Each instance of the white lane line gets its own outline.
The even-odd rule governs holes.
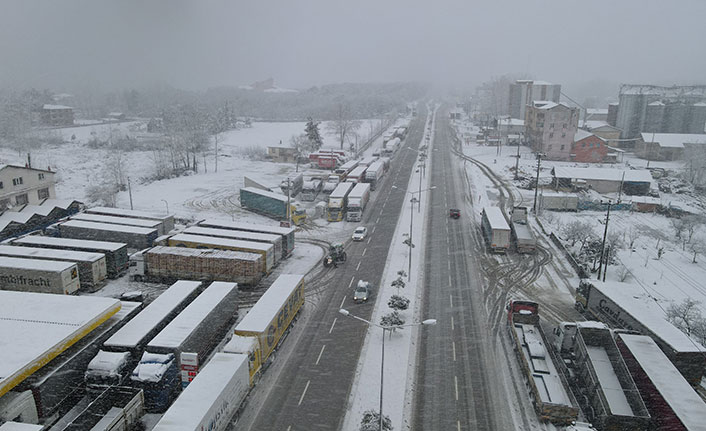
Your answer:
[[[455,398],[457,402],[459,398],[458,393],[458,387],[457,376],[454,376],[455,388]]]
[[[310,379],[306,384],[301,396],[299,400],[298,405],[301,405],[302,402],[310,383]]]
[[[292,425],[288,426],[287,431],[291,431],[291,426]]]
[[[450,306],[453,307],[453,299],[452,295],[449,296],[450,300]]]
[[[337,320],[337,318],[334,318],[333,322],[332,323],[331,327],[329,331],[329,334],[331,334],[334,328],[335,324]]]
[[[351,279],[351,280],[348,287],[349,288],[351,287],[354,281],[355,278],[354,275]]]
[[[451,271],[451,266],[450,261],[447,261],[448,270]]]
[[[359,262],[356,268],[356,271],[358,271],[362,262],[363,261],[359,261]]]
[[[376,223],[379,223],[380,218],[379,216],[376,220]]]
[[[451,254],[450,251],[450,247],[448,245],[448,236],[447,239],[447,254],[451,255],[449,254]]]
[[[322,356],[323,353],[326,346],[324,345],[323,345],[319,355],[318,356],[317,360],[315,364],[316,365],[318,365]]]
[[[365,248],[361,255],[361,257],[364,256],[367,250],[367,248]]]
[[[455,328],[454,323],[454,319],[452,315],[451,318],[451,329],[454,330]]]
[[[346,297],[344,296],[342,300],[341,304],[339,308],[343,308],[343,307]]]
[[[448,275],[449,279],[449,287],[452,287],[452,282],[450,274]]]
[[[453,361],[456,362],[456,353],[455,342],[452,341],[452,349],[453,357]],[[317,363],[318,365],[318,360]]]
[[[372,238],[373,237],[369,237],[368,242],[367,240],[367,244],[369,244]],[[373,231],[374,233],[374,228]]]
[[[385,208],[387,201],[385,201],[382,206],[383,210]]]
[[[372,233],[374,233],[376,229],[377,226],[374,226],[372,230]],[[379,222],[379,217],[378,220]]]
[[[460,420],[457,420],[457,431],[461,431],[461,427]]]
[[[383,208],[382,210],[381,208],[380,215],[381,216],[382,216],[384,212]]]

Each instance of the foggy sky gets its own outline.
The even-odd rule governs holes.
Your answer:
[[[427,81],[476,84],[495,76],[513,72],[564,84],[598,79],[614,82],[665,83],[704,83],[706,1],[588,0],[457,1],[447,0],[325,0],[311,1],[273,0],[236,1],[214,0],[57,0],[53,1],[3,0],[0,6],[0,87],[35,87],[69,91],[79,85],[103,90],[161,84],[199,91],[216,85],[242,85],[273,76],[280,87],[299,88],[334,82]]]

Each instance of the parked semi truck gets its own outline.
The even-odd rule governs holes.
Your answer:
[[[262,256],[261,265],[261,272],[267,274],[271,272],[275,262],[275,256],[274,247],[270,244],[251,241],[244,241],[226,238],[187,234],[178,234],[169,238],[167,242],[170,247],[184,247],[200,249],[214,249],[227,250],[258,254]]]
[[[573,354],[572,367],[575,377],[575,392],[586,418],[600,430],[611,431],[641,431],[647,429],[650,423],[650,415],[631,376],[614,340],[611,330],[601,322],[576,322],[576,333],[572,340],[572,349]]]
[[[511,222],[512,238],[518,253],[532,253],[536,252],[536,240],[528,224],[528,209],[525,207],[518,207],[513,208],[510,215]]]
[[[306,221],[306,211],[303,209],[297,209],[286,196],[252,187],[240,188],[240,202],[242,207],[252,211],[272,218],[278,220],[288,220],[290,213],[292,222],[296,225],[299,225]],[[287,208],[288,200],[290,203],[288,212]]]
[[[361,221],[363,212],[369,200],[370,194],[370,184],[366,183],[360,183],[355,185],[349,194],[346,209],[346,221]]]
[[[269,364],[271,355],[289,330],[293,321],[296,317],[304,303],[304,275],[284,274],[279,276],[265,293],[236,327],[234,337],[223,347],[225,352],[244,354],[250,358],[250,377],[253,381]]]
[[[218,229],[279,235],[282,239],[282,257],[287,258],[293,253],[295,246],[295,228],[260,224],[255,224],[216,219],[209,219],[198,222],[198,226]]]
[[[490,251],[496,253],[506,253],[510,246],[510,239],[511,231],[500,208],[496,207],[484,207],[481,213],[481,229],[487,245]]]
[[[324,195],[330,195],[336,188],[340,182],[342,182],[341,176],[337,174],[331,174],[327,176],[326,180],[323,184],[322,191]]]
[[[276,265],[280,260],[284,258],[283,249],[283,243],[281,235],[252,232],[248,232],[228,229],[208,228],[196,225],[184,229],[183,233],[188,234],[231,239],[269,244],[274,247],[274,261]]]
[[[300,198],[302,201],[313,202],[321,191],[322,189],[322,180],[317,178],[318,179],[311,179],[304,182]]]
[[[371,190],[375,190],[379,184],[383,177],[386,169],[385,168],[384,161],[380,160],[377,160],[370,165],[367,170],[365,174],[365,181],[370,184]]]
[[[344,217],[346,209],[349,194],[354,187],[354,183],[344,182],[338,185],[328,198],[327,213],[327,218],[329,222],[333,222],[342,221]]]
[[[114,224],[126,226],[134,226],[149,229],[157,229],[159,236],[163,228],[163,223],[158,220],[153,220],[137,218],[112,216],[88,213],[79,213],[71,216],[71,220],[75,220],[101,223]]]
[[[538,304],[530,301],[511,300],[506,306],[508,313],[508,329],[518,361],[525,377],[536,413],[542,421],[548,421],[560,425],[567,425],[578,418],[578,409],[568,389],[568,384],[565,377],[558,369],[557,362],[539,322]]]
[[[243,285],[254,286],[262,279],[263,258],[260,254],[227,250],[158,246],[137,252],[130,256],[130,277],[135,280],[147,280],[172,282],[179,279],[207,281],[231,281]]]
[[[289,191],[289,197],[294,197],[299,194],[302,190],[304,182],[304,175],[300,173],[282,180],[280,184],[280,188],[286,197]]]
[[[52,261],[10,257],[0,256],[0,289],[5,290],[43,293],[66,294],[72,294],[78,291],[80,287],[78,267],[75,263],[64,261]]]
[[[82,289],[94,290],[103,285],[107,273],[105,256],[100,253],[74,251],[24,247],[8,245],[0,245],[0,256],[23,258],[41,260],[49,260],[64,261],[76,263],[79,271],[79,275],[80,285]]]
[[[127,244],[118,242],[95,241],[65,238],[59,238],[35,235],[28,236],[19,238],[11,241],[12,245],[17,245],[29,247],[82,251],[101,253],[105,255],[106,259],[106,270],[109,278],[116,278],[128,269],[128,263]]]
[[[142,390],[130,387],[112,386],[103,391],[81,414],[71,421],[67,427],[55,427],[51,430],[62,431],[128,431],[138,427],[140,420],[144,413],[144,398]]]
[[[142,249],[152,246],[153,241],[158,237],[158,230],[154,228],[147,228],[132,226],[103,223],[75,220],[70,220],[57,225],[61,237],[77,239],[105,241],[117,241],[127,244],[129,248]]]
[[[582,280],[576,292],[576,301],[575,305],[578,310],[613,327],[638,332],[652,337],[686,379],[694,386],[699,385],[706,369],[706,349],[674,326],[664,319],[662,311],[648,301],[643,301],[639,299],[644,293],[641,289],[627,283],[611,282],[604,282]]]
[[[158,230],[160,236],[168,233],[174,229],[174,216],[172,215],[161,216],[146,212],[136,210],[132,210],[124,208],[104,207],[93,207],[85,210],[85,213],[92,214],[108,215],[109,216],[135,218],[135,219],[156,220],[162,223]]]

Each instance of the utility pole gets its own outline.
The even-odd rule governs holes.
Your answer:
[[[536,215],[537,200],[537,196],[539,185],[539,181],[541,162],[541,158],[542,154],[541,153],[537,153],[537,164],[536,183],[535,192],[534,196],[533,211]]]
[[[601,281],[601,271],[603,270],[604,274],[607,270],[607,261],[605,264],[605,268],[603,268],[603,262],[605,249],[605,245],[607,237],[608,226],[611,204],[612,203],[609,199],[608,203],[608,207],[606,216],[604,234],[601,249],[597,280]],[[605,280],[605,276],[603,279]]]
[[[625,171],[623,171],[620,185],[618,198],[617,203],[619,204],[621,201],[621,197],[623,189],[624,179],[625,175]]]
[[[422,168],[422,164],[419,164],[418,166],[419,180],[419,189],[418,187],[419,200],[417,205],[418,207],[418,213],[420,212],[421,208],[421,196],[422,176],[422,171],[421,173]]]
[[[131,178],[127,177],[128,185],[129,197],[131,210],[133,210],[133,202],[131,188],[131,184],[130,179]]]
[[[217,174],[218,162],[218,131],[215,135],[215,171]]]
[[[287,208],[286,212],[287,218],[287,223],[288,221],[290,228],[291,226],[291,188],[290,179],[288,176],[287,181]]]
[[[515,174],[514,179],[517,180],[519,179],[518,169],[519,169],[520,148],[520,143],[518,140],[517,147],[516,163],[515,168]]]

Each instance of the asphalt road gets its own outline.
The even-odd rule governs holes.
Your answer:
[[[431,172],[433,185],[437,186],[432,194],[427,220],[424,306],[425,316],[437,318],[441,330],[420,332],[420,356],[418,362],[413,425],[413,430],[505,430],[514,429],[509,413],[511,409],[510,402],[502,394],[504,385],[494,353],[495,340],[491,339],[483,298],[483,289],[476,257],[485,251],[478,249],[474,237],[477,233],[471,223],[472,215],[467,213],[466,195],[463,183],[462,165],[450,151],[452,143],[449,134],[448,112],[440,109],[437,116]],[[448,208],[461,208],[461,219],[451,219],[448,215]]]
[[[352,303],[352,293],[357,280],[362,279],[379,286],[397,221],[405,198],[408,181],[418,153],[405,148],[416,149],[422,139],[427,110],[420,110],[419,115],[411,122],[408,135],[403,148],[396,153],[382,186],[375,191],[375,201],[370,203],[365,211],[363,223],[369,228],[369,237],[365,241],[349,244],[347,262],[336,269],[338,273],[323,293],[316,309],[306,325],[295,349],[290,356],[275,385],[267,397],[250,429],[255,430],[338,430],[342,424],[359,356],[367,329],[365,324],[337,313],[340,308],[345,308],[354,314],[369,320],[373,310],[373,303],[357,304]]]

